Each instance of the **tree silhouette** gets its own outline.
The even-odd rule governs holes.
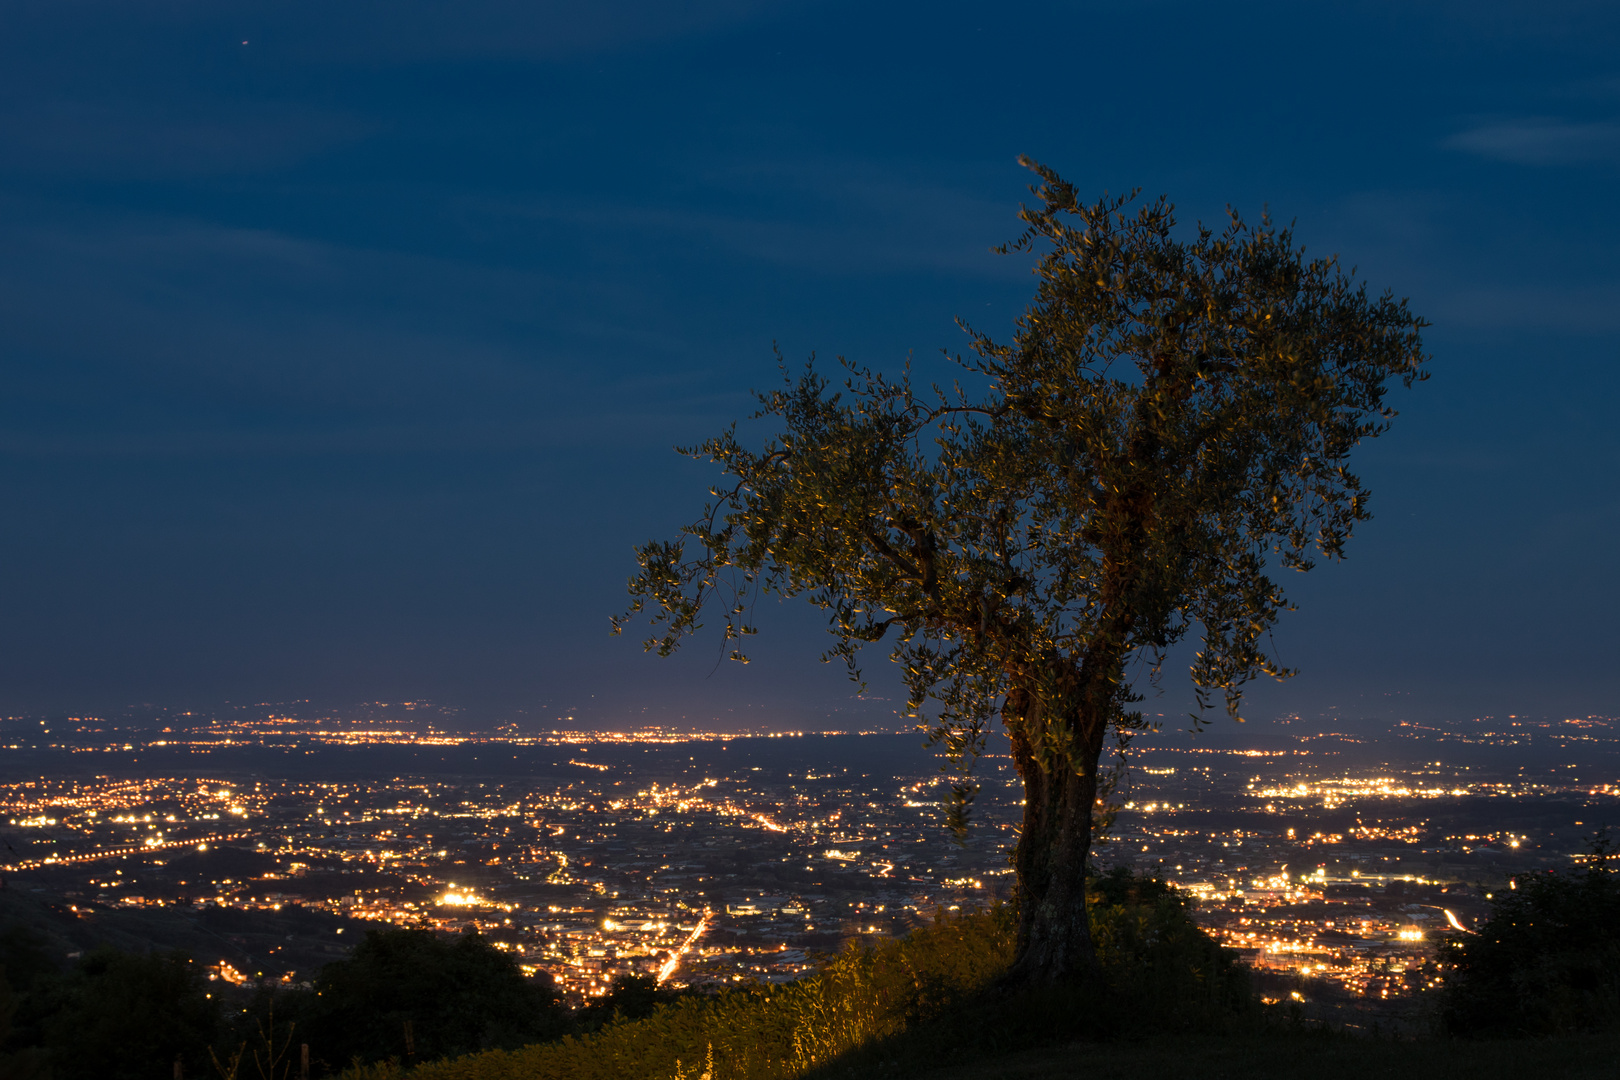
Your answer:
[[[627,618],[651,615],[650,648],[666,655],[713,614],[729,646],[756,632],[749,615],[756,593],[804,597],[828,612],[834,643],[824,658],[843,660],[858,681],[860,647],[891,639],[890,658],[903,667],[911,704],[960,773],[947,811],[953,828],[965,828],[975,789],[970,769],[999,713],[1026,793],[1016,859],[1021,919],[1013,980],[1046,981],[1085,976],[1095,968],[1084,892],[1095,805],[1108,782],[1098,769],[1110,736],[1121,751],[1145,725],[1130,675],[1136,662],[1156,681],[1168,650],[1196,630],[1201,641],[1189,671],[1201,714],[1217,696],[1236,718],[1244,684],[1256,675],[1288,676],[1268,652],[1268,634],[1288,602],[1272,571],[1311,569],[1315,556],[1337,557],[1367,510],[1367,491],[1346,465],[1353,447],[1388,428],[1387,384],[1424,379],[1420,320],[1388,295],[1373,300],[1330,260],[1306,261],[1288,230],[1232,220],[1178,239],[1172,208],[1163,198],[1129,213],[1130,196],[1085,205],[1054,171],[1026,161],[1041,179],[1021,237],[1001,251],[1041,251],[1036,294],[1007,345],[973,331],[961,383],[923,388],[846,361],[840,388],[812,365],[760,399],[756,415],[776,430],[757,451],[730,431],[684,452],[719,463],[728,481],[682,538],[640,546]]]
[[[560,1033],[567,1022],[550,982],[526,978],[516,960],[473,931],[448,940],[424,928],[389,928],[370,930],[349,958],[325,965],[314,980],[315,997],[300,1011],[299,1030],[308,1032],[312,1051],[329,1064],[345,1065],[354,1057],[370,1062],[396,1057],[409,1064],[494,1047],[515,1047]]]

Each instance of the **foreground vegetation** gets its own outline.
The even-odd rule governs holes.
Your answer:
[[[997,982],[1012,960],[1015,919],[1006,907],[943,919],[902,941],[846,948],[815,976],[786,985],[749,987],[665,1003],[644,1019],[619,1018],[593,1033],[514,1050],[498,1050],[425,1064],[409,1071],[410,1080],[767,1080],[916,1076],[937,1080],[1142,1077],[1261,1080],[1308,1075],[1320,1080],[1417,1071],[1432,1080],[1509,1074],[1612,1078],[1620,1052],[1620,952],[1620,881],[1614,853],[1601,837],[1593,856],[1571,873],[1541,876],[1498,898],[1492,918],[1475,935],[1456,935],[1443,946],[1452,981],[1445,992],[1418,1005],[1435,1037],[1420,1039],[1353,1035],[1310,1024],[1294,1008],[1262,1008],[1251,991],[1249,975],[1192,922],[1185,901],[1162,883],[1116,872],[1090,882],[1090,907],[1103,978],[1087,989],[1007,989]],[[393,1080],[407,1072],[393,1061],[345,1073],[347,1080]],[[1491,1039],[1530,1034],[1554,1038]]]
[[[791,983],[672,994],[646,979],[626,979],[587,1008],[565,1011],[545,985],[521,978],[512,959],[474,934],[451,937],[391,928],[373,931],[352,956],[323,968],[312,989],[227,1000],[183,954],[91,952],[68,971],[55,970],[45,951],[14,930],[0,933],[0,1080],[119,1080],[171,1075],[177,1059],[186,1077],[291,1080],[298,1043],[311,1043],[313,1075],[362,1080],[828,1080],[854,1077],[971,1080],[1138,1077],[1263,1080],[1309,1074],[1317,1080],[1419,1071],[1429,1080],[1506,1074],[1611,1077],[1620,1049],[1620,857],[1601,836],[1592,856],[1568,873],[1528,877],[1497,897],[1490,921],[1441,943],[1449,985],[1419,1005],[1434,1037],[1421,1039],[1352,1035],[1308,1022],[1294,1006],[1259,1007],[1248,973],[1192,922],[1187,901],[1161,882],[1117,871],[1089,881],[1088,899],[1103,977],[1084,988],[1029,990],[1002,978],[1013,960],[1016,918],[1006,906],[941,918],[903,940],[850,945],[810,977]]]
[[[1011,1054],[984,1056],[956,1065],[919,1069],[918,1080],[1233,1080],[1367,1080],[1378,1077],[1420,1077],[1424,1080],[1479,1080],[1491,1077],[1555,1077],[1559,1080],[1613,1080],[1620,1060],[1620,1038],[1612,1034],[1569,1036],[1554,1039],[1474,1040],[1443,1039],[1407,1040],[1378,1039],[1295,1029],[1286,1025],[1214,1037],[1131,1039],[1045,1047]]]
[[[444,937],[427,930],[388,928],[372,930],[349,957],[323,966],[309,990],[239,990],[222,981],[210,981],[203,966],[179,951],[132,952],[105,947],[88,951],[67,969],[60,968],[45,939],[24,925],[0,930],[0,1080],[49,1076],[54,1080],[137,1080],[172,1075],[176,1062],[186,1077],[231,1073],[282,1077],[283,1069],[258,1068],[254,1060],[273,1057],[284,1066],[298,1042],[312,1045],[315,1076],[330,1074],[353,1060],[384,1060],[396,1054],[419,1061],[500,1046],[521,1046],[601,1024],[599,1011],[568,1015],[549,986],[524,977],[515,960],[475,933]]]
[[[1493,900],[1492,916],[1473,933],[1449,933],[1441,940],[1440,959],[1450,975],[1439,1020],[1449,1032],[1462,1035],[1551,1035],[1620,1029],[1620,848],[1603,828],[1592,840],[1590,853],[1568,872],[1527,875]]]
[[[1184,899],[1159,882],[1116,874],[1093,881],[1092,906],[1100,960],[1108,976],[1109,992],[997,991],[996,981],[1012,961],[1016,920],[1005,906],[938,921],[905,939],[872,947],[852,943],[814,976],[783,985],[743,987],[713,995],[690,995],[665,1004],[644,1020],[619,1019],[595,1033],[514,1050],[496,1050],[410,1069],[411,1080],[700,1080],[776,1080],[858,1068],[882,1070],[950,1059],[967,1051],[1006,1051],[1063,1033],[1072,1039],[1153,1028],[1188,1031],[1215,1031],[1251,1007],[1246,974],[1191,921]],[[382,1080],[404,1074],[398,1063],[382,1063],[346,1072],[348,1080]]]

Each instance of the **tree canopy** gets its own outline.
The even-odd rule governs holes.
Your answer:
[[[369,1062],[395,1056],[413,1062],[497,1047],[512,1047],[561,1034],[567,1024],[554,989],[524,978],[518,961],[473,931],[448,940],[427,929],[388,927],[369,931],[350,957],[323,966],[315,981],[316,999],[305,1004],[306,1020],[300,1025],[325,1059],[338,1066],[354,1058]]]
[[[757,593],[806,598],[827,612],[834,643],[827,653],[860,678],[860,649],[885,640],[907,683],[911,707],[962,771],[948,810],[953,827],[963,828],[975,789],[967,771],[999,712],[1026,788],[1025,822],[1016,863],[1025,907],[1021,953],[1048,978],[1090,965],[1082,884],[1102,750],[1111,732],[1121,749],[1144,724],[1131,664],[1156,681],[1169,650],[1195,632],[1198,644],[1189,672],[1200,715],[1217,700],[1236,718],[1244,684],[1257,675],[1288,676],[1269,649],[1269,634],[1289,602],[1273,575],[1341,556],[1355,525],[1369,518],[1367,491],[1347,463],[1355,446],[1384,432],[1395,414],[1384,400],[1390,383],[1425,379],[1420,320],[1391,295],[1372,297],[1331,259],[1307,260],[1288,229],[1231,215],[1224,228],[1180,232],[1167,199],[1137,204],[1134,195],[1085,204],[1053,170],[1025,161],[1041,177],[1021,235],[1000,252],[1039,252],[1036,294],[1006,344],[973,329],[956,383],[924,386],[843,359],[838,383],[812,363],[760,398],[755,417],[776,431],[754,450],[736,428],[683,452],[717,463],[729,479],[681,538],[641,546],[628,616],[649,615],[655,630],[646,647],[667,654],[712,615],[739,661]],[[1037,947],[1041,924],[1067,920],[1061,944]]]
[[[133,954],[102,947],[85,955],[66,979],[54,982],[45,977],[41,1000],[30,1003],[30,1011],[39,1015],[50,1057],[49,1074],[62,1080],[138,1080],[155,1075],[169,1075],[177,1058],[200,1076],[207,1063],[206,1049],[220,1031],[218,1008],[208,995],[204,969],[182,953]]]

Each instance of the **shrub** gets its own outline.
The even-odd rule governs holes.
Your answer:
[[[1242,971],[1189,919],[1187,902],[1162,883],[1118,871],[1097,880],[1092,909],[1105,985],[1058,992],[1002,993],[994,985],[1012,959],[1017,918],[1006,906],[941,919],[903,939],[872,946],[851,942],[815,974],[788,984],[744,986],[707,997],[688,995],[662,1005],[642,1021],[620,1017],[597,1032],[513,1051],[495,1051],[421,1065],[409,1074],[415,1080],[788,1080],[863,1056],[886,1059],[1026,1041],[1114,1031],[1152,1015],[1174,1027],[1202,1023],[1221,1010],[1248,1001]],[[383,1065],[345,1074],[346,1080],[388,1080],[401,1072]]]
[[[1116,1032],[1146,1026],[1156,1029],[1208,1027],[1252,1006],[1249,972],[1191,919],[1192,901],[1156,877],[1133,877],[1126,869],[1117,867],[1093,881],[1089,894],[1095,945],[1114,1006],[1100,1020],[1102,1030]]]
[[[1445,1029],[1459,1035],[1511,1033],[1541,1035],[1620,1028],[1620,875],[1615,869],[1617,853],[1604,830],[1594,841],[1592,855],[1574,870],[1520,877],[1515,888],[1493,898],[1490,917],[1473,933],[1451,932],[1441,938],[1440,957],[1448,972],[1439,1016]]]
[[[290,996],[278,1009],[294,1021],[323,1060],[340,1064],[357,1058],[366,1063],[397,1056],[413,1062],[493,1048],[519,1046],[558,1034],[566,1022],[553,989],[525,978],[516,960],[472,931],[447,940],[427,929],[384,928],[371,930],[350,957],[324,966],[316,978],[313,996]]]
[[[170,1074],[177,1057],[191,1075],[201,1075],[207,1062],[206,1051],[218,1035],[220,1019],[217,1003],[208,996],[202,968],[180,953],[134,954],[104,948],[86,955],[68,979],[35,991],[50,1006],[43,1024],[51,1074],[57,1080],[137,1080]]]
[[[672,1001],[678,996],[676,991],[661,986],[651,975],[621,975],[615,977],[608,992],[592,1001],[575,1013],[573,1023],[576,1033],[596,1031],[616,1019],[642,1020],[653,1014],[659,1006]]]

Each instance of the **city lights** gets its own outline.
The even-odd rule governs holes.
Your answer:
[[[206,769],[144,779],[80,776],[0,785],[11,860],[0,872],[63,895],[80,919],[131,908],[276,914],[295,904],[351,926],[356,920],[479,934],[576,1001],[604,993],[616,976],[645,973],[663,984],[777,982],[803,975],[848,938],[900,935],[946,912],[1009,898],[1014,880],[1006,855],[1017,836],[1022,790],[1007,756],[986,755],[968,846],[956,847],[941,824],[942,782],[929,759],[898,773],[869,765],[861,739],[915,740],[913,734],[683,733],[666,730],[472,734],[417,723],[416,730],[265,716],[166,732],[147,744],[122,731],[68,753],[149,753],[154,745],[206,764],[216,751],[292,754],[395,752],[529,754],[544,765],[531,773],[460,775],[435,767],[389,775],[276,779],[268,768],[250,775]],[[1349,761],[1354,741],[1311,738],[1288,750],[1142,744],[1117,819],[1094,853],[1095,863],[1157,873],[1195,903],[1195,918],[1261,976],[1307,981],[1311,1001],[1394,1002],[1435,979],[1431,961],[1437,932],[1467,933],[1488,912],[1489,888],[1511,889],[1513,875],[1567,862],[1589,828],[1620,803],[1620,787],[1562,776],[1446,764],[1441,735],[1398,731],[1424,750],[1415,766]],[[210,962],[210,977],[233,982],[308,980],[277,956]],[[834,738],[854,740],[838,763],[795,761]],[[1590,743],[1616,730],[1610,721],[1587,719],[1569,736]],[[1556,829],[1543,828],[1553,810],[1521,815],[1535,806],[1570,808]]]

